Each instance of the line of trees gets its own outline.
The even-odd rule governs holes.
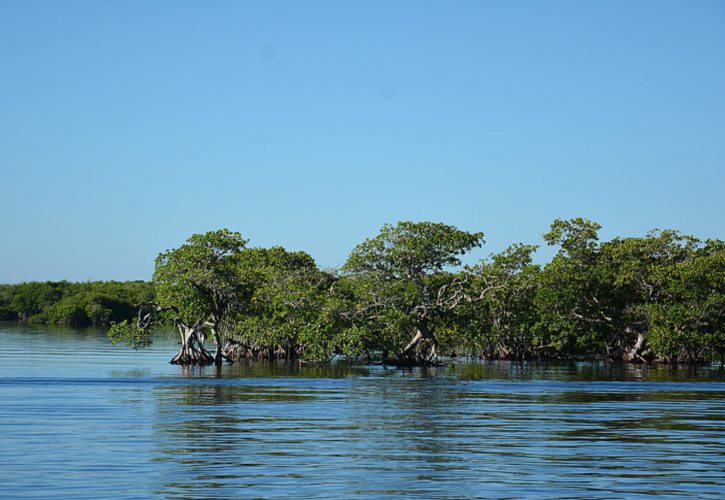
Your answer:
[[[118,322],[135,317],[138,304],[153,300],[153,286],[149,283],[142,281],[119,282],[115,281],[76,283],[66,281],[48,282],[30,282],[8,285],[0,285],[0,320],[80,326],[88,325],[107,326],[114,322]]]
[[[559,251],[544,267],[533,263],[536,245],[516,244],[473,265],[462,266],[461,256],[484,243],[483,234],[463,231],[449,225],[427,222],[401,222],[383,227],[378,235],[357,245],[341,270],[321,270],[305,252],[290,252],[282,248],[249,248],[239,233],[222,230],[192,236],[183,246],[158,255],[153,279],[154,299],[141,303],[135,320],[115,323],[108,333],[113,343],[125,341],[135,348],[149,344],[151,328],[161,323],[171,323],[180,335],[181,348],[171,362],[183,364],[221,363],[224,358],[328,360],[337,355],[372,359],[381,357],[388,363],[411,365],[437,363],[441,356],[473,356],[494,359],[605,359],[643,362],[700,363],[725,360],[725,243],[719,239],[705,241],[670,230],[656,230],[638,238],[617,238],[603,243],[598,240],[599,225],[587,219],[555,220],[543,239]],[[214,355],[206,349],[206,338],[214,339]]]

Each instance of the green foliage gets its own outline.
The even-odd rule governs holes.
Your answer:
[[[343,270],[354,273],[378,273],[384,279],[415,280],[436,271],[441,271],[445,266],[460,266],[460,256],[475,247],[479,247],[483,242],[483,233],[469,233],[445,224],[428,222],[400,222],[394,226],[387,224],[382,227],[379,235],[360,244],[352,252]]]
[[[10,306],[10,291],[14,285],[0,285],[0,321],[7,321],[17,319],[17,313],[14,312]]]
[[[562,253],[566,253],[572,256],[593,251],[596,247],[596,242],[598,239],[598,232],[601,227],[600,225],[587,219],[581,218],[566,220],[556,219],[552,224],[549,231],[543,237],[547,244],[552,245],[559,245]]]
[[[0,289],[0,317],[4,319],[79,326],[84,325],[94,325],[103,326],[108,325],[113,321],[120,321],[132,318],[136,312],[136,304],[152,300],[153,292],[151,285],[142,281],[120,282],[111,281],[104,282],[73,283],[62,281],[60,282],[31,282],[14,285],[3,285]]]
[[[109,339],[137,348],[149,345],[151,328],[162,323],[173,324],[182,335],[181,362],[209,362],[203,344],[207,329],[237,341],[247,357],[329,359],[335,355],[372,358],[380,355],[424,363],[430,354],[460,354],[500,359],[617,359],[679,363],[725,362],[725,243],[720,240],[705,241],[671,230],[654,230],[643,236],[599,241],[599,224],[585,219],[555,220],[543,240],[558,247],[558,253],[543,267],[533,263],[534,245],[517,244],[476,264],[461,268],[461,256],[483,243],[483,233],[468,233],[443,223],[405,222],[383,226],[378,235],[355,246],[341,272],[320,270],[310,255],[281,248],[246,248],[247,241],[238,234],[224,229],[191,236],[183,245],[158,255],[152,284],[141,282],[34,282],[0,286],[0,318],[75,325],[111,325]]]
[[[539,319],[535,331],[541,343],[540,348],[547,356],[564,358],[575,357],[594,357],[601,353],[607,355],[617,349],[622,353],[626,346],[616,335],[624,329],[618,316],[620,306],[616,292],[611,285],[613,278],[611,271],[602,258],[598,238],[599,225],[586,219],[577,218],[569,221],[555,220],[544,239],[551,245],[560,245],[560,251],[542,271],[535,299]]]
[[[539,284],[541,269],[532,262],[532,256],[538,247],[533,245],[515,244],[504,251],[465,269],[463,276],[467,281],[467,287],[470,296],[478,296],[479,300],[464,304],[457,309],[453,325],[447,329],[451,338],[444,342],[469,355],[481,355],[488,358],[517,359],[529,359],[537,357],[535,327],[538,317],[534,300]]]
[[[708,360],[725,361],[725,254],[721,242],[708,242],[704,248],[693,249],[690,257],[674,263],[656,275],[661,288],[659,301],[646,305],[650,335],[650,342],[656,353],[669,362],[702,362]]]
[[[236,272],[245,297],[234,317],[234,328],[237,333],[231,336],[254,349],[272,349],[283,357],[299,357],[326,361],[334,350],[334,342],[340,323],[337,303],[330,291],[336,279],[333,275],[319,270],[311,257],[303,252],[289,252],[280,247],[268,249],[257,248],[247,249],[240,253],[236,262]]]
[[[133,323],[123,322],[114,324],[107,334],[114,344],[123,341],[136,349],[150,344],[150,330],[166,320],[171,322],[181,335],[182,347],[172,362],[182,364],[205,364],[212,361],[221,362],[221,344],[218,334],[219,328],[234,310],[238,309],[242,292],[236,270],[236,260],[247,242],[238,233],[224,229],[191,236],[181,247],[163,252],[157,257],[153,279],[155,302],[140,303],[137,320]],[[216,360],[211,357],[204,347],[205,328],[211,329],[217,348]],[[92,308],[90,313],[103,315],[103,309]]]
[[[428,222],[400,222],[394,226],[385,224],[375,238],[366,240],[355,248],[343,268],[347,278],[346,287],[351,296],[352,309],[351,313],[352,325],[346,334],[346,340],[371,354],[375,351],[392,352],[399,356],[415,331],[421,331],[435,339],[432,331],[448,312],[448,306],[441,295],[456,277],[449,269],[461,265],[460,256],[483,243],[483,233],[469,233],[445,224]],[[353,332],[360,337],[356,340],[349,338]]]
[[[648,346],[640,355],[669,362],[703,362],[714,359],[722,359],[725,340],[723,333],[723,288],[725,281],[723,270],[724,246],[720,240],[702,243],[696,238],[670,230],[655,230],[640,238],[619,238],[598,244],[596,232],[599,226],[583,219],[569,221],[555,221],[545,239],[551,243],[561,245],[561,251],[543,270],[536,300],[539,318],[537,330],[554,357],[584,356],[628,359],[639,338],[644,338]]]
[[[209,318],[218,323],[235,305],[239,293],[235,270],[235,259],[248,242],[238,233],[223,229],[202,234],[192,235],[182,247],[164,252],[157,257],[153,279],[156,301],[161,307],[172,306],[178,308],[178,314],[183,321],[190,323]]]
[[[124,341],[128,347],[135,349],[147,347],[152,343],[149,329],[140,328],[137,323],[124,320],[119,323],[113,323],[109,329],[107,336],[114,346]]]

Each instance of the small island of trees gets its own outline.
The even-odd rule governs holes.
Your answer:
[[[489,359],[528,360],[598,359],[635,362],[700,363],[725,362],[725,243],[720,240],[702,240],[671,230],[653,230],[644,236],[598,241],[599,225],[587,219],[555,220],[543,240],[559,250],[550,262],[542,266],[532,261],[538,246],[518,243],[473,265],[462,265],[461,257],[485,243],[481,232],[467,232],[442,223],[406,222],[383,226],[378,235],[357,245],[341,269],[321,270],[306,252],[291,252],[280,247],[254,248],[238,233],[224,229],[191,236],[184,245],[158,255],[152,282],[28,283],[0,286],[0,318],[73,324],[110,325],[109,339],[137,348],[149,345],[153,328],[170,324],[180,336],[180,350],[170,361],[179,364],[221,364],[224,359],[294,359],[325,362],[338,355],[398,365],[438,364],[442,358],[461,356]]]

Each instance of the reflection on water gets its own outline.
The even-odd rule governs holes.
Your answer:
[[[675,498],[721,498],[725,487],[725,374],[717,368],[670,369],[585,363],[556,364],[456,363],[433,369],[406,371],[373,366],[260,363],[185,369],[166,363],[175,346],[164,337],[148,351],[113,350],[97,332],[74,333],[0,326],[6,362],[0,368],[0,496],[119,497],[219,498],[224,497],[410,497],[601,498],[651,496]]]

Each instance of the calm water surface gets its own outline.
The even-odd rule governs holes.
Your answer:
[[[509,363],[453,364],[437,369],[405,371],[376,367],[335,365],[304,367],[257,363],[189,370],[167,364],[176,349],[175,339],[162,334],[150,349],[139,351],[111,347],[101,332],[0,324],[0,497],[76,498],[143,497],[194,498],[253,497],[379,498],[383,497],[454,498],[634,498],[652,496],[668,498],[725,498],[725,373],[716,368],[689,370],[648,369],[585,363],[523,366]]]

